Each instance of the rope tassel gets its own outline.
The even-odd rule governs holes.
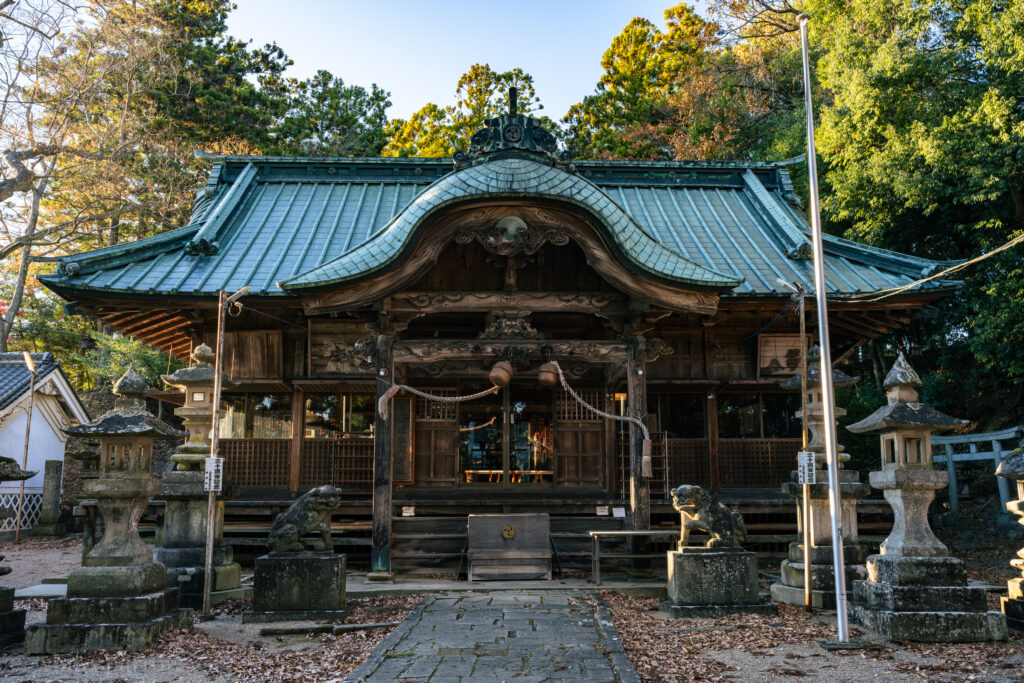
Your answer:
[[[646,478],[653,478],[653,471],[651,454],[652,450],[652,443],[649,438],[645,438],[642,445],[642,456],[641,475]]]

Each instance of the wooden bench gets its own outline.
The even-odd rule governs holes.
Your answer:
[[[606,531],[590,531],[589,534],[592,540],[592,578],[595,585],[600,585],[600,561],[602,557],[606,559],[651,559],[663,557],[663,553],[651,554],[622,553],[600,554],[600,538],[626,539],[631,540],[637,537],[673,537],[678,539],[681,533],[677,530],[608,530]]]

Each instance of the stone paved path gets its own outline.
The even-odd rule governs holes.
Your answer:
[[[345,681],[358,682],[452,683],[468,681],[522,683],[538,683],[544,681],[571,681],[639,683],[639,678],[624,656],[619,636],[611,622],[608,609],[602,605],[595,607],[585,601],[593,595],[580,592],[543,591],[533,593],[483,592],[449,593],[425,599],[375,650],[364,664],[350,674]]]

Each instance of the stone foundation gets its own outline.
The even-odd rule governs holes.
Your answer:
[[[868,580],[854,582],[850,614],[853,621],[892,640],[923,642],[971,642],[1007,639],[1007,621],[1000,612],[988,611],[984,588],[968,586],[965,567],[961,561],[952,557],[924,557],[873,555],[867,561]]]
[[[662,602],[661,608],[676,617],[705,617],[742,612],[775,613],[775,605],[760,602],[757,579],[758,575],[756,553],[735,549],[689,547],[680,550],[667,552],[668,568],[668,599]]]
[[[781,563],[781,581],[770,586],[772,599],[783,603],[800,606],[805,605],[803,547],[802,543],[794,542],[789,545],[789,557]],[[814,546],[811,550],[811,606],[817,609],[834,610],[836,605],[835,590],[835,581],[831,546]],[[866,579],[867,573],[864,564],[865,552],[860,545],[844,545],[844,554],[847,590],[851,589],[853,581]]]
[[[167,567],[166,587],[180,589],[182,605],[193,608],[202,607],[205,575],[206,530],[208,511],[208,495],[203,486],[204,473],[199,471],[175,471],[165,473],[161,486],[161,496],[166,502],[162,544],[153,550],[153,558]],[[222,532],[224,500],[218,496],[213,561],[214,584],[211,588],[211,605],[230,598],[252,596],[252,589],[241,587],[241,567],[234,561],[231,547],[223,545]]]
[[[0,646],[4,646],[23,642],[25,635],[25,627],[26,611],[13,609],[14,594],[15,590],[11,588],[0,588]]]
[[[242,614],[243,623],[277,621],[328,620],[341,618],[348,614],[346,608],[346,558],[345,554],[321,553],[295,553],[297,554],[265,555],[255,561],[253,609]]]
[[[170,589],[143,596],[124,598],[54,598],[48,602],[47,624],[30,625],[26,634],[25,647],[26,654],[57,654],[101,650],[126,650],[135,651],[147,649],[157,637],[172,630],[192,627],[193,610],[178,608],[178,590]]]

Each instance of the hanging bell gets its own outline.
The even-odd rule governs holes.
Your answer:
[[[492,368],[488,376],[493,385],[501,387],[507,386],[511,380],[514,371],[512,365],[506,361],[498,361]]]
[[[555,386],[558,382],[558,377],[557,366],[552,362],[546,362],[538,369],[538,381],[541,386],[548,387]]]

